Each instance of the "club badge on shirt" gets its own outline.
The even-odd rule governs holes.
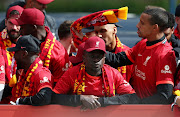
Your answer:
[[[49,79],[47,77],[43,77],[43,80],[40,80],[40,83],[47,83],[45,82],[49,83]]]
[[[147,56],[147,57],[144,63],[142,64],[145,66],[147,66],[148,61],[150,60],[151,56]]]

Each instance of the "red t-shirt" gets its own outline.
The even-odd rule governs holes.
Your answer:
[[[127,50],[126,53],[127,56],[132,63],[134,63],[134,68],[133,77],[131,83],[131,84],[135,90],[138,96],[142,97],[140,98],[144,98],[150,96],[151,96],[157,92],[156,86],[160,84],[170,84],[174,85],[173,76],[175,72],[176,68],[175,54],[174,53],[172,50],[172,46],[168,43],[166,39],[165,39],[162,41],[151,46],[146,46],[147,39],[145,39],[141,41],[131,49]]]
[[[43,67],[43,64],[41,64],[34,70],[36,71],[32,72],[32,76],[31,76],[32,78],[30,79],[33,84],[33,88],[31,93],[30,96],[34,96],[34,94],[38,93],[40,90],[47,87],[52,89],[51,73],[46,67]],[[17,86],[14,86],[12,90],[12,99],[10,100],[14,100],[14,99],[16,100],[15,96],[16,94]],[[25,79],[26,82],[27,76],[28,78],[28,73],[25,74],[23,70],[22,72],[23,72],[21,77],[18,77],[24,79]],[[21,86],[24,86],[25,82],[21,82],[23,80],[19,79],[18,79],[18,83],[15,85],[24,84]],[[38,58],[35,60],[40,61],[40,59]],[[35,63],[34,62],[31,66],[33,65],[33,67]],[[31,70],[30,68],[29,70]]]
[[[35,77],[35,82],[34,87],[38,93],[41,89],[42,89],[46,87],[47,87],[52,89],[51,74],[49,70],[47,68],[43,67],[42,68],[42,69],[36,72]]]
[[[51,72],[53,76],[53,81],[55,82],[59,81],[58,80],[69,67],[70,66],[69,57],[66,50],[63,46],[59,41],[55,40],[55,43],[52,50],[51,51],[51,56],[49,65],[49,69]],[[47,34],[47,38],[45,39],[52,38],[50,35],[52,35],[52,34],[48,27],[46,27]],[[45,43],[46,42],[42,42],[41,45],[41,51],[43,47],[44,47]]]
[[[64,73],[62,77],[59,80],[56,85],[54,89],[54,93],[55,92],[59,94],[73,94],[75,80],[80,71],[81,64],[75,66]],[[101,76],[99,77],[90,76],[90,75],[86,73],[85,82],[85,92],[82,92],[82,95],[93,95],[102,97],[105,96],[103,88],[103,81]],[[119,71],[107,65],[104,65],[104,67],[105,67],[109,70],[111,74],[109,75],[112,77],[115,87],[115,93],[118,94],[122,95],[123,94],[128,94],[135,93],[133,89],[127,81],[125,81],[121,74],[120,75]]]

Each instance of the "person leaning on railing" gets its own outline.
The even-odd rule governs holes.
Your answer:
[[[53,93],[52,98],[52,103],[57,104],[62,104],[62,100],[61,98],[62,94],[68,94],[74,96],[79,96],[79,101],[81,105],[81,109],[85,110],[88,109],[95,109],[99,107],[104,107],[110,105],[131,104],[135,104],[139,103],[139,98],[136,94],[134,90],[131,86],[124,78],[119,72],[118,70],[113,68],[108,65],[104,64],[105,60],[105,52],[106,54],[105,42],[100,38],[96,36],[92,37],[91,37],[86,41],[84,46],[82,58],[83,58],[83,62],[67,70],[59,80],[53,90],[56,93]]]

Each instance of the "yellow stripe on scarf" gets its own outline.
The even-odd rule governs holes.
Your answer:
[[[107,11],[102,14],[103,15],[107,17],[105,18],[107,18],[109,23],[114,23],[118,22],[118,20],[114,12],[115,11]]]
[[[17,84],[17,79],[15,73],[10,80],[9,83],[10,88],[11,87],[15,86],[16,82]]]

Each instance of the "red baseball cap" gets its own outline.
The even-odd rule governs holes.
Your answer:
[[[73,63],[79,63],[83,61],[83,58],[82,58],[85,44],[85,42],[84,42],[82,43],[78,46],[78,49],[77,54],[78,55],[69,57],[70,62]]]
[[[20,25],[29,24],[42,26],[44,25],[44,21],[45,17],[42,11],[39,10],[35,8],[26,8],[28,9],[24,9],[20,17],[21,18],[15,19],[11,19],[11,22],[16,25]]]
[[[20,7],[22,6],[17,5],[15,6],[13,6],[9,8],[6,14],[6,19],[9,19],[11,17],[18,18],[22,13],[24,9],[25,8]],[[12,10],[13,12],[14,10],[19,12],[19,14],[11,14]]]
[[[38,2],[42,4],[48,4],[54,1],[55,0],[35,0]]]
[[[92,37],[90,37],[87,41],[86,39],[84,50],[87,50],[85,51],[90,52],[94,50],[101,50],[105,52],[106,53],[105,43],[104,40],[96,36]]]

